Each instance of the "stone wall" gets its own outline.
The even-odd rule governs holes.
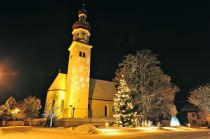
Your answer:
[[[2,126],[24,126],[24,121],[4,121],[6,122],[2,122]]]
[[[29,119],[24,121],[2,121],[0,124],[0,126],[31,126],[32,123],[32,126],[46,126],[46,118],[37,118],[39,119],[35,119],[31,121]]]
[[[97,127],[105,127],[105,124],[108,123],[110,124],[108,125],[113,125],[115,121],[114,120],[114,119],[109,118],[111,119],[100,118],[102,119],[59,119],[54,121],[54,126],[57,127],[75,127],[81,125],[88,124],[92,124],[96,126]]]
[[[81,125],[88,124],[92,124],[97,127],[105,127],[108,122],[110,126],[114,124],[114,119],[110,118],[91,119],[73,119],[67,118],[69,119],[58,119],[53,121],[53,126],[58,127],[75,127]],[[32,120],[32,125],[31,125],[31,121],[29,119],[24,121],[4,121],[0,123],[0,127],[1,126],[47,126],[47,119],[45,118],[40,118]],[[48,123],[49,125],[49,120]]]

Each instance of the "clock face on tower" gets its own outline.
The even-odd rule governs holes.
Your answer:
[[[82,34],[82,40],[86,42],[88,42],[88,36],[84,31]]]
[[[88,35],[84,32],[79,32],[81,33],[77,33],[74,40],[81,42],[88,43],[89,42]]]

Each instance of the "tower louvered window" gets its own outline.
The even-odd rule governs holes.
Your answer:
[[[80,57],[84,57],[85,59],[86,55],[85,52],[80,51],[79,54]]]

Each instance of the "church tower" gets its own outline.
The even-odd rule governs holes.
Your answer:
[[[72,43],[69,48],[68,50],[70,51],[68,67],[67,80],[67,89],[65,105],[65,116],[63,117],[70,118],[88,118],[88,102],[89,92],[90,72],[90,68],[91,50],[92,46],[89,43],[90,32],[91,28],[88,22],[87,21],[87,10],[83,7],[82,9],[78,11],[78,14],[79,20],[74,23],[72,27],[73,31],[72,30],[73,39]]]

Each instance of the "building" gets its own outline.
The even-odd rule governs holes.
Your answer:
[[[202,113],[199,108],[193,105],[189,104],[185,105],[181,111],[182,115],[180,116],[184,119],[184,123],[186,124],[188,123],[193,126],[206,126],[210,124],[210,114],[206,113]]]
[[[72,27],[73,31],[72,30],[73,39],[71,44],[68,50],[70,51],[69,59],[68,68],[67,74],[63,73],[59,73],[48,90],[47,95],[45,107],[45,115],[55,114],[57,118],[102,118],[106,117],[111,118],[113,115],[113,101],[115,90],[113,82],[95,79],[90,79],[91,49],[94,47],[89,44],[89,39],[91,35],[91,29],[90,25],[87,21],[87,10],[83,8],[83,9],[79,10],[78,13],[79,20],[74,23]]]
[[[187,114],[188,118],[188,122],[193,126],[206,126],[210,124],[210,114],[208,114],[205,116],[201,116],[196,112],[188,112]]]

